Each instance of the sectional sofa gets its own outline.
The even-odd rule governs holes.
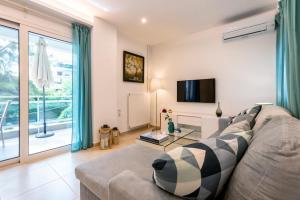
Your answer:
[[[256,122],[253,128],[254,135],[245,154],[234,170],[224,189],[217,199],[235,200],[274,199],[295,200],[300,198],[300,121],[292,116],[285,110],[279,107],[273,106],[264,106],[256,118]],[[120,150],[105,155],[97,159],[81,165],[75,169],[76,176],[80,181],[80,192],[81,200],[173,200],[180,198],[166,192],[161,189],[154,184],[152,178],[153,171],[152,164],[154,160],[161,156],[163,152],[146,147],[142,145],[135,144]]]

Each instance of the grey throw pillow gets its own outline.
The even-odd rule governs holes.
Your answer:
[[[255,123],[255,119],[261,110],[262,106],[260,105],[258,105],[254,107],[240,112],[237,116],[233,117],[229,125],[241,122],[245,120],[247,120],[249,122],[250,128],[251,129],[254,127]]]
[[[204,139],[199,142],[181,147],[179,147],[164,154],[159,158],[153,162],[154,173],[153,174],[153,179],[157,186],[170,193],[183,198],[193,200],[200,200],[213,199],[219,194],[232,172],[237,163],[242,157],[248,146],[248,143],[252,136],[252,131],[247,131],[245,132],[231,133],[215,138]]]
[[[229,133],[238,132],[247,131],[251,129],[250,126],[249,122],[247,120],[243,120],[243,121],[236,123],[230,125],[221,132],[221,135],[224,135]]]
[[[269,105],[271,106],[264,106],[256,118],[255,126],[253,128],[254,133],[255,133],[260,129],[273,118],[279,116],[291,116],[291,114],[285,109],[281,107],[277,106]]]
[[[256,133],[255,133],[247,152],[237,166],[233,173],[225,193],[225,200],[232,200],[236,199],[243,200],[263,200],[267,199],[278,200],[298,200],[300,197],[300,121],[290,116],[279,116],[274,118],[263,127]]]

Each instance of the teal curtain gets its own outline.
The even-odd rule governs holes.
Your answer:
[[[82,149],[86,149],[92,146],[92,122],[91,83],[91,37],[90,28],[76,23],[72,25],[73,63],[73,131],[71,148],[72,152],[78,151]]]
[[[281,106],[288,109],[295,117],[300,118],[300,48],[300,0],[281,0],[279,3],[279,12],[276,17],[277,33],[277,39],[276,66],[277,70],[276,74],[277,78],[277,105]]]

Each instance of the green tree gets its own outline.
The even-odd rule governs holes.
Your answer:
[[[3,74],[12,74],[12,65],[18,64],[19,57],[18,48],[18,43],[14,41],[10,41],[7,45],[0,46],[0,73]]]

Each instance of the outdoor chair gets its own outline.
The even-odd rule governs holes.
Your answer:
[[[9,105],[11,104],[11,100],[8,100],[4,106],[2,110],[2,114],[0,116],[1,117],[0,120],[0,130],[2,142],[2,147],[5,147],[5,143],[4,138],[3,128],[5,121]]]

